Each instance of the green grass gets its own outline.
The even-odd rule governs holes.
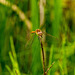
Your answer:
[[[5,4],[0,1],[0,75],[37,75],[43,75],[43,66],[42,61],[41,48],[40,41],[37,35],[34,36],[34,40],[33,37],[34,34],[31,34],[31,29],[34,31],[40,27],[40,22],[39,5],[39,1],[37,0],[24,0],[20,1],[12,0],[13,1],[8,1],[10,2],[10,6]],[[45,12],[44,18],[45,16],[45,21],[43,26],[43,30],[52,35],[58,38],[58,40],[54,39],[54,38],[46,36],[44,40],[45,42],[43,43],[45,55],[45,69],[46,69],[51,66],[54,61],[55,61],[54,65],[52,66],[48,72],[48,75],[75,75],[75,38],[75,34],[74,29],[75,31],[74,22],[74,14],[72,14],[72,12],[75,13],[75,11],[70,5],[69,8],[67,2],[66,5],[68,6],[63,6],[62,3],[63,0],[51,0],[53,1],[45,0],[47,1],[46,4],[44,14]],[[11,6],[12,2],[20,9],[18,10],[14,10],[15,8],[13,10]],[[27,47],[26,45],[24,44],[27,44]],[[32,42],[33,39],[33,44]],[[24,47],[26,46],[26,48]],[[25,17],[27,18],[24,18]]]
[[[11,52],[9,52],[9,55],[12,63],[13,69],[13,70],[10,69],[8,65],[6,65],[6,67],[11,75],[18,75],[16,74],[21,75],[19,70],[18,61],[17,63],[17,58],[14,46],[13,39],[11,35],[10,40],[11,48]]]
[[[32,69],[32,75],[38,75],[38,73],[41,75],[42,71],[42,67],[41,58],[41,53],[40,44],[40,40],[39,40],[37,35],[35,35],[33,44],[32,45],[32,63],[31,61],[32,65],[31,67]],[[31,17],[32,23],[32,30],[34,30],[34,31],[39,28],[39,22],[40,24],[39,19],[39,12],[38,8],[39,10],[38,5],[38,1],[36,0],[31,0],[31,13],[32,19]]]

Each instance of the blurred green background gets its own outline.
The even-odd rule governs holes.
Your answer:
[[[55,38],[48,36],[45,34],[42,39],[44,48],[45,56],[45,66],[46,70],[55,60],[55,63],[49,71],[47,75],[75,75],[75,0],[0,0],[0,75],[43,75],[43,69],[41,49],[39,40],[37,35],[31,34],[32,29],[33,30],[40,29],[45,32],[54,36],[58,38],[58,40],[55,39]]]

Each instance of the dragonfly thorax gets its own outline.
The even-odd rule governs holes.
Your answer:
[[[40,29],[36,29],[36,30],[31,32],[31,33],[35,33],[41,38],[43,34],[43,33]]]
[[[43,34],[41,30],[40,29],[36,29],[36,31],[35,31],[38,36],[41,37],[42,37]]]

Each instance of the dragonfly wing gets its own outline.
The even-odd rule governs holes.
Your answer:
[[[33,43],[35,34],[33,34],[33,35],[27,42],[25,46],[25,49],[28,45],[30,47],[32,44]],[[30,44],[29,45],[29,43],[30,43]]]
[[[56,39],[57,41],[58,39],[58,38],[45,32],[43,30],[43,34],[47,35]]]

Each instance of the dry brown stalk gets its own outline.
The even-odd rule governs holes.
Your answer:
[[[44,53],[43,46],[41,38],[40,39],[41,47],[42,51],[43,63],[43,67],[44,75],[45,75],[45,62]]]
[[[39,38],[40,38],[41,47],[42,51],[43,63],[43,67],[44,75],[48,75],[47,74],[50,69],[54,64],[56,62],[53,62],[51,66],[46,70],[46,73],[45,70],[45,60],[43,47],[42,41],[40,36]]]
[[[50,69],[54,64],[55,63],[54,61],[50,67],[49,67],[45,73],[45,75],[47,75],[47,74]]]

